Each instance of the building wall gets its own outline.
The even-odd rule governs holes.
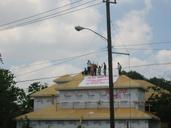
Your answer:
[[[65,108],[90,108],[105,107],[109,108],[109,95],[108,90],[78,90],[72,91],[74,90],[69,91],[60,91],[59,100],[60,105]],[[143,90],[139,89],[115,89],[114,91],[115,107],[133,107],[139,109],[144,110],[144,102],[143,104],[144,98],[144,94]]]
[[[33,128],[77,128],[80,123],[80,121],[30,121],[30,127]],[[115,128],[127,128],[127,125],[130,128],[154,128],[153,126],[149,127],[149,123],[148,120],[134,120],[130,121],[122,120],[116,120],[115,124]],[[82,121],[82,126],[83,124],[84,128],[109,128],[110,126],[109,121],[102,120],[104,121]],[[22,128],[23,122],[17,122],[17,128]]]
[[[58,97],[57,96],[53,97],[55,96],[50,96],[46,97],[34,97],[34,111],[38,110],[45,107],[51,106],[53,104],[58,102]]]

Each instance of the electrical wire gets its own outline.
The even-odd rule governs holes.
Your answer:
[[[171,50],[171,49],[167,49],[169,48],[165,49],[154,49],[140,48],[128,48],[126,49],[133,50]],[[55,62],[60,61],[62,61],[66,59],[69,59],[71,57],[63,57],[65,58],[61,58],[48,60],[47,61]],[[30,64],[31,66],[35,65],[33,66],[38,65],[44,64],[47,62],[41,62],[37,63]],[[113,48],[114,49],[125,49],[125,47],[121,48],[123,47],[115,48],[117,47]],[[23,67],[27,67],[30,65],[25,65],[27,66],[21,66]],[[167,41],[162,41],[165,42],[169,42]],[[141,46],[143,44],[142,42]],[[159,41],[158,43],[160,43]]]
[[[154,45],[163,44],[161,45],[166,44],[171,44],[171,43],[170,39],[169,41],[158,41],[154,42],[142,43],[135,43],[125,45],[127,44],[124,45],[128,47],[135,46],[139,46],[150,45]],[[115,45],[114,48],[119,47],[123,47],[123,45]],[[130,41],[129,43],[131,43]],[[119,43],[119,42],[118,41],[118,43]]]
[[[53,66],[59,65],[67,62],[72,61],[75,59],[77,59],[81,57],[90,55],[98,53],[98,51],[92,51],[94,52],[91,52],[79,55],[66,58],[67,59],[62,61],[58,63],[57,63],[42,67],[38,69],[26,72],[18,74],[17,76],[16,74],[16,77],[20,77],[20,76],[32,73],[37,72],[43,69]],[[106,52],[106,50],[101,50],[103,51],[99,51],[100,52]]]
[[[171,62],[167,62],[165,63],[154,63],[143,65],[137,65],[129,66],[131,65],[124,67],[123,68],[123,69],[128,68],[130,69],[131,68],[137,67],[135,68],[140,67],[153,66],[158,66],[171,65]],[[54,78],[61,77],[59,76],[51,76],[49,77],[37,78],[33,79],[29,79],[18,81],[17,82],[17,83],[26,82],[38,80],[42,80]],[[70,75],[79,74],[81,71],[78,73],[67,74]],[[116,67],[115,69],[117,69]],[[129,61],[129,63],[130,63],[130,62]],[[130,82],[130,84],[131,84],[131,83]]]
[[[45,77],[32,79],[29,79],[18,81],[15,82],[17,83],[30,82],[32,81],[43,80],[55,78],[62,77],[64,75],[58,75],[60,76],[55,76]],[[66,75],[76,75],[81,73],[81,71],[80,72],[69,74]]]
[[[154,63],[141,65],[134,65],[130,66],[131,68],[137,68],[142,67],[155,66],[160,66],[167,65],[171,65],[171,62],[166,62],[164,63]],[[123,69],[128,68],[130,67],[128,66],[125,66],[127,67],[123,67],[125,68]]]
[[[80,2],[84,0],[78,0],[76,1],[75,1],[71,3],[65,4],[59,7],[55,8],[45,11],[39,13],[26,17],[15,20],[7,23],[1,24],[0,23],[0,27],[6,26],[9,25],[22,21],[28,20],[28,19],[36,17],[41,15],[46,14],[53,11],[58,10],[65,7],[70,6],[72,5]]]
[[[151,51],[156,50],[154,51],[165,50],[171,50],[171,49],[166,48],[168,49],[163,49],[159,48],[161,49],[154,48],[150,49],[146,48],[128,48],[126,49],[133,50],[147,50]],[[124,49],[126,48],[122,47],[116,48],[116,47],[113,49]]]
[[[74,7],[72,7],[68,9],[63,10],[59,12],[58,12],[45,16],[35,19],[25,22],[17,24],[13,26],[8,26],[4,28],[1,28],[0,31],[1,31],[14,28],[27,25],[42,21],[54,18],[60,16],[66,15],[69,14],[82,10],[95,6],[99,5],[102,3],[100,2],[96,3],[88,5],[89,6],[82,7],[82,6],[92,2],[94,2],[94,0],[90,0],[92,1],[89,1],[80,5],[78,5]],[[71,10],[73,9],[75,9],[75,10]],[[74,8],[79,8],[77,9]],[[80,8],[81,7],[83,8]],[[70,10],[72,11],[69,11]]]

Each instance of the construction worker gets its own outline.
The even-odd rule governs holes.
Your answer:
[[[121,75],[122,66],[121,66],[119,62],[118,63],[118,74]]]

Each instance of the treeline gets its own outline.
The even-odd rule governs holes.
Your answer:
[[[150,107],[150,111],[156,115],[160,118],[161,122],[166,123],[168,128],[171,128],[171,81],[167,80],[163,78],[159,78],[155,77],[149,79],[139,73],[138,73],[135,71],[125,72],[127,71],[122,71],[122,74],[127,76],[133,79],[136,79],[145,80],[155,85],[156,85],[156,87],[150,88],[146,91],[148,92],[149,91],[153,92],[148,100],[147,102],[146,100],[146,105],[148,105],[146,109],[149,110],[149,106]],[[154,91],[151,91],[152,90]]]
[[[0,128],[15,128],[16,126],[15,117],[25,113],[29,112],[33,110],[33,101],[30,97],[31,94],[42,89],[47,87],[47,85],[45,84],[40,84],[40,82],[36,82],[30,85],[28,89],[28,92],[26,92],[22,89],[15,86],[16,84],[16,82],[14,80],[14,75],[8,70],[4,69],[0,69]]]

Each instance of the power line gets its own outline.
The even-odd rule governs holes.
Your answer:
[[[31,20],[26,22],[20,23],[13,26],[8,26],[0,29],[0,31],[1,31],[14,28],[27,25],[42,21],[49,19],[55,18],[56,17],[61,16],[72,13],[82,10],[95,6],[101,4],[101,2],[93,4],[80,8],[80,7],[89,3],[95,2],[93,1],[95,0],[90,0],[92,1],[89,1],[85,3],[78,5],[74,7],[69,8],[71,9],[67,9],[51,14],[46,16],[40,17],[36,19]],[[73,9],[75,9],[75,10],[71,10]],[[74,8],[79,8],[77,9]],[[70,10],[72,11],[69,11]]]
[[[128,68],[135,68],[142,67],[155,66],[171,65],[171,62],[168,62],[164,63],[155,63],[140,65],[135,65],[123,67],[123,69]],[[28,82],[39,80],[43,80],[55,78],[63,76],[64,75],[59,75],[61,76],[54,76],[39,78],[32,79],[20,80],[22,81],[17,81],[17,83]],[[78,73],[66,74],[69,75],[75,75],[80,73],[81,71]],[[116,67],[115,69],[117,69]]]
[[[81,57],[90,55],[95,54],[98,52],[96,51],[92,51],[94,52],[91,52],[84,54],[79,55],[66,58],[67,59],[61,62],[57,63],[42,67],[38,69],[26,72],[20,74],[15,77],[20,77],[22,75],[31,74],[29,73],[37,72],[43,69],[47,68],[51,66],[59,65],[67,62],[72,61],[75,59],[77,59]],[[102,50],[104,51],[99,51],[100,52],[106,52],[106,50]]]
[[[133,46],[138,46],[151,45],[165,44],[171,44],[171,41],[159,41],[157,42],[158,41],[154,42],[142,43],[136,43],[125,45],[124,46],[130,47]],[[123,45],[118,45],[113,46],[116,48],[117,47],[123,47]],[[118,41],[117,43],[119,43]],[[129,43],[131,43],[130,41]]]
[[[43,80],[55,78],[62,77],[64,75],[59,75],[61,76],[57,76],[45,77],[32,79],[29,79],[18,81],[15,82],[17,83],[30,82],[32,81]],[[78,73],[66,74],[69,75],[76,75],[80,73],[81,71]]]
[[[168,49],[163,49],[159,48],[161,49],[154,48],[150,49],[146,48],[127,48],[127,49],[132,50],[152,50],[150,51],[154,50],[158,51],[159,50],[171,50],[171,49],[166,48]],[[125,49],[124,47],[119,47],[117,48],[113,48],[116,49]]]
[[[158,66],[167,65],[171,65],[171,62],[167,62],[163,63],[154,63],[141,65],[134,65],[130,66],[132,68],[144,67],[153,66]],[[124,67],[122,68],[128,68],[130,67],[128,66]]]
[[[78,3],[84,0],[78,0],[76,1],[75,1],[71,3],[63,5],[59,7],[55,8],[45,11],[35,14],[34,15],[22,18],[9,22],[8,23],[0,24],[0,27],[6,26],[12,24],[22,21],[27,20],[31,18],[33,18],[47,13],[60,9],[64,7]]]
[[[151,49],[143,48],[145,49],[141,48],[127,48],[127,49],[132,50],[171,50],[171,49]],[[49,60],[47,61],[55,62],[62,61],[68,59],[72,59],[73,56],[71,57],[60,58],[58,59]],[[42,62],[38,63],[32,64],[32,66],[35,65],[33,66],[38,65],[44,64],[47,62]],[[123,48],[122,47],[116,48],[115,46],[115,49],[121,49],[125,49],[125,47]],[[164,42],[168,42],[170,41],[166,41]],[[27,67],[29,66],[28,64]],[[25,67],[27,66],[22,66]],[[158,43],[160,43],[159,41]]]
[[[59,12],[54,13],[44,16],[34,19],[33,19],[29,21],[17,24],[15,26],[11,26],[10,28],[10,26],[3,29],[7,29],[15,27],[29,24],[30,21],[30,24],[36,22],[37,20],[37,22],[42,19],[43,21],[43,18],[47,18],[47,17],[55,15],[63,12],[74,8],[77,7],[81,6],[90,2],[93,2],[93,0],[92,0],[90,1],[89,1],[85,3],[81,4],[77,6],[75,6],[71,8],[59,11]]]

